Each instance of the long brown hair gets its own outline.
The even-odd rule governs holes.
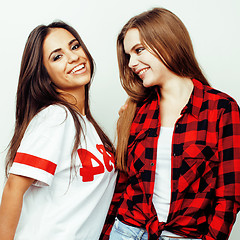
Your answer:
[[[72,152],[72,159],[71,170],[74,163],[73,156],[79,147],[81,134],[83,134],[81,125],[79,119],[79,114],[71,104],[65,101],[57,91],[53,83],[51,84],[50,78],[46,69],[43,63],[43,42],[52,29],[57,28],[61,28],[65,29],[73,35],[78,41],[86,55],[90,63],[91,73],[91,81],[85,85],[85,113],[88,120],[93,124],[105,147],[109,151],[114,152],[114,146],[106,135],[94,119],[90,111],[89,104],[89,89],[94,73],[95,64],[93,59],[87,48],[79,35],[75,29],[62,21],[56,21],[48,25],[39,25],[31,32],[27,40],[22,58],[18,86],[17,90],[16,113],[15,130],[9,146],[6,161],[6,175],[8,175],[8,171],[12,164],[27,127],[29,123],[38,112],[47,107],[53,104],[57,104],[64,105],[70,112],[73,118],[76,130],[74,146]]]
[[[144,12],[130,19],[124,26],[118,36],[117,41],[117,52],[120,80],[123,87],[129,96],[128,107],[120,117],[118,121],[117,128],[118,139],[116,151],[116,157],[117,167],[122,170],[127,171],[126,165],[127,155],[127,147],[130,128],[135,114],[137,103],[147,99],[153,91],[153,88],[145,88],[142,83],[142,80],[128,67],[129,57],[125,52],[123,42],[128,30],[135,28],[139,31],[141,42],[148,50],[152,51],[167,68],[178,76],[198,79],[200,81],[205,85],[210,85],[201,70],[195,56],[191,40],[187,29],[179,18],[169,10],[162,8],[154,8],[154,9]]]

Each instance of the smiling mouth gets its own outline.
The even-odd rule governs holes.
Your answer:
[[[83,63],[73,68],[70,72],[70,74],[73,74],[79,71],[80,71],[85,68],[85,63]]]
[[[138,76],[140,77],[151,68],[148,67],[146,68],[145,68],[141,70],[138,72],[137,73]]]

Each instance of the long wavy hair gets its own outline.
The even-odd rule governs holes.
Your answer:
[[[117,52],[120,80],[123,87],[129,96],[128,107],[119,118],[117,126],[117,137],[118,139],[116,151],[116,158],[117,166],[120,170],[127,171],[126,165],[127,157],[127,147],[131,124],[135,115],[137,103],[149,98],[153,92],[154,87],[146,88],[143,86],[142,81],[128,66],[129,60],[129,56],[125,53],[123,41],[129,29],[137,29],[139,32],[141,42],[145,48],[154,53],[167,68],[178,76],[198,79],[200,81],[205,85],[209,85],[196,59],[189,34],[185,26],[179,18],[169,10],[162,8],[154,8],[154,9],[144,12],[130,19],[124,26],[118,36],[117,41]]]
[[[31,32],[27,40],[23,54],[21,64],[18,86],[17,90],[16,111],[15,131],[9,145],[9,148],[6,159],[6,176],[14,160],[15,156],[28,125],[36,114],[43,109],[53,104],[59,104],[65,106],[70,112],[73,118],[76,129],[75,140],[72,152],[72,157],[71,170],[74,165],[74,159],[73,157],[77,150],[80,144],[80,137],[83,133],[81,124],[79,120],[80,115],[76,110],[73,105],[64,100],[61,95],[57,90],[55,86],[51,83],[49,75],[43,63],[43,43],[45,39],[51,31],[52,29],[59,28],[65,29],[73,35],[78,41],[86,55],[90,63],[91,73],[91,81],[85,85],[85,113],[88,120],[93,124],[103,143],[106,149],[111,152],[115,152],[114,146],[106,135],[94,119],[90,111],[89,104],[89,89],[94,73],[95,64],[93,59],[87,48],[79,35],[75,29],[62,21],[55,21],[48,25],[39,25]]]

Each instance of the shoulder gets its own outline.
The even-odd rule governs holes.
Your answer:
[[[160,100],[160,95],[158,91],[159,91],[158,87],[154,87],[156,88],[152,88],[151,93],[148,97],[142,100],[137,102],[137,104],[136,113],[143,111],[141,110],[148,111],[149,108],[154,108],[155,111],[156,107],[157,109],[158,103]]]
[[[233,107],[237,109],[239,108],[238,104],[235,99],[226,93],[223,92],[212,87],[208,86],[204,86],[204,100],[208,100],[214,102],[217,108],[220,109],[225,109],[229,107]]]
[[[69,111],[65,106],[54,104],[56,105],[51,105],[43,109],[36,114],[29,124],[28,128],[49,128],[58,126],[63,125],[67,122],[72,121],[71,113]]]
[[[56,115],[64,115],[68,113],[69,111],[66,107],[62,105],[55,104],[44,108],[38,112],[36,116],[38,117],[41,116],[45,116],[47,115],[49,117]]]
[[[56,120],[58,122],[62,121],[67,118],[69,114],[71,115],[69,110],[65,106],[56,104],[54,104],[42,109],[42,110],[38,112],[34,118],[44,119],[49,120]]]

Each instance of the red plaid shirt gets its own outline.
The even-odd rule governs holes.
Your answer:
[[[158,221],[157,214],[152,202],[154,187],[158,138],[160,129],[159,96],[156,92],[151,101],[144,102],[138,105],[137,112],[131,127],[128,149],[128,176],[121,173],[117,190],[115,194],[103,232],[100,239],[107,239],[117,210],[117,216],[119,220],[129,225],[144,228],[148,231],[149,239],[153,240],[158,239],[163,229],[185,237],[198,238],[205,240],[227,240],[240,207],[240,116],[238,104],[229,96],[203,84],[193,78],[194,90],[186,107],[182,110],[181,117],[177,120],[173,134],[171,162],[172,166],[171,193],[171,199],[169,215],[166,223]]]

